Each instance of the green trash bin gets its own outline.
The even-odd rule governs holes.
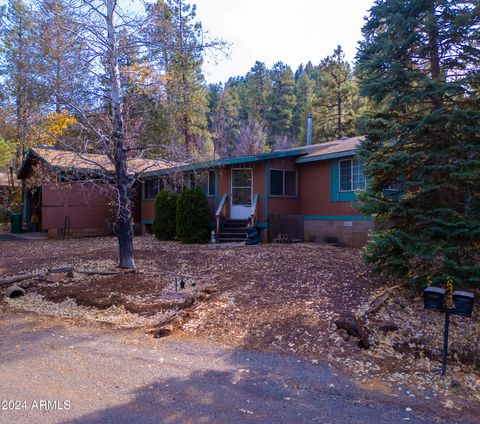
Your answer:
[[[21,233],[22,231],[22,214],[20,213],[11,213],[10,216],[11,229],[11,233]]]

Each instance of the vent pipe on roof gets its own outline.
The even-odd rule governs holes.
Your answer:
[[[310,112],[307,116],[307,124],[306,141],[306,145],[311,145],[312,143],[312,116]]]

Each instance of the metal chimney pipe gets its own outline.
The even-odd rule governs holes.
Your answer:
[[[311,145],[312,143],[312,115],[310,112],[307,116],[307,128],[306,141],[306,145]]]

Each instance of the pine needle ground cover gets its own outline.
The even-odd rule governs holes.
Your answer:
[[[29,284],[26,297],[0,302],[1,307],[15,308],[76,319],[86,319],[95,323],[108,322],[117,327],[135,327],[144,333],[157,331],[159,322],[169,322],[172,326],[172,336],[225,345],[235,349],[259,350],[294,356],[314,363],[326,361],[351,373],[361,386],[394,394],[399,390],[407,390],[418,397],[433,397],[435,392],[443,406],[462,407],[466,398],[479,402],[480,350],[476,342],[480,329],[479,320],[455,317],[451,326],[451,354],[447,379],[443,380],[433,372],[440,365],[443,323],[440,315],[424,310],[420,292],[404,287],[396,288],[375,314],[366,317],[365,313],[375,299],[395,286],[374,274],[362,261],[358,250],[311,244],[291,245],[267,245],[237,248],[226,247],[216,248],[206,245],[188,245],[176,242],[161,242],[150,236],[135,239],[135,244],[139,271],[118,276],[88,276],[76,274],[56,282],[32,280]],[[76,251],[76,256],[68,263],[78,268],[101,269],[115,269],[116,252],[112,245],[114,238],[96,238],[49,241],[4,242],[6,255],[0,259],[0,272],[9,275],[65,265],[65,251]],[[358,338],[339,331],[335,323],[345,313],[355,316],[368,333],[371,345],[368,349],[360,348]],[[178,286],[182,280],[186,289],[175,291],[175,282]],[[393,325],[397,330],[381,330]]]

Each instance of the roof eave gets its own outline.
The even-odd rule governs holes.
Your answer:
[[[347,151],[339,152],[329,154],[312,156],[308,157],[303,157],[296,159],[295,163],[298,164],[308,163],[313,162],[333,159],[345,157],[354,156],[356,155],[356,150],[351,150]]]
[[[220,159],[211,161],[194,163],[178,167],[174,167],[140,174],[141,177],[152,177],[160,175],[164,175],[175,172],[182,172],[195,171],[205,169],[214,168],[245,163],[257,162],[267,160],[287,157],[304,155],[306,153],[304,148],[299,148],[291,151],[283,151],[267,153],[263,153],[256,155]]]

